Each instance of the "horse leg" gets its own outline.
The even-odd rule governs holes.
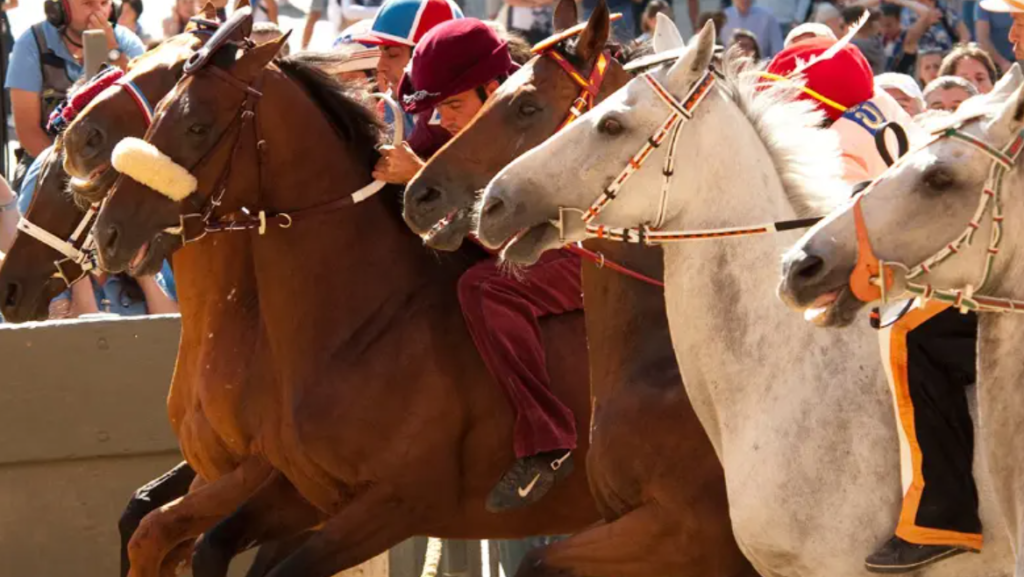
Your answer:
[[[566,539],[527,553],[514,577],[649,577],[653,575],[736,576],[757,576],[737,547],[727,519],[716,520],[690,514],[683,518],[679,511],[669,510],[655,503],[648,503],[611,522],[602,522]]]
[[[226,577],[231,560],[238,554],[257,544],[294,536],[317,525],[322,519],[322,513],[302,497],[287,478],[276,470],[243,505],[204,534],[196,548],[193,558],[193,577]]]
[[[127,577],[130,565],[128,554],[128,544],[143,518],[155,509],[183,496],[187,493],[196,473],[186,462],[182,462],[165,474],[141,487],[134,493],[119,520],[118,525],[121,541],[121,562],[120,577]]]
[[[414,534],[413,524],[415,520],[414,510],[392,491],[380,486],[375,486],[356,497],[337,514],[331,518],[317,531],[311,535],[304,545],[275,568],[267,577],[330,577],[344,570],[351,568],[372,558]]]
[[[311,536],[312,532],[305,532],[294,536],[261,545],[254,560],[245,577],[266,577],[270,571],[304,544]]]
[[[214,481],[195,488],[186,495],[153,511],[144,518],[129,543],[128,550],[131,567],[129,577],[159,577],[162,560],[175,546],[188,539],[197,537],[235,509],[251,495],[270,474],[272,470],[267,463],[251,457],[230,473]]]

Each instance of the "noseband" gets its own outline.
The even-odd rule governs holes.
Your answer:
[[[1001,203],[1001,194],[1005,176],[1014,170],[1024,147],[1024,130],[1019,131],[1010,142],[1001,148],[997,148],[961,130],[964,124],[978,118],[963,119],[958,125],[939,132],[923,148],[947,138],[955,140],[978,149],[992,160],[986,181],[981,191],[977,208],[962,232],[957,237],[912,269],[901,263],[881,260],[874,254],[861,205],[863,198],[881,179],[876,180],[854,200],[853,208],[858,250],[858,259],[850,279],[851,292],[864,303],[880,299],[884,304],[891,296],[898,297],[905,291],[926,301],[931,299],[950,304],[963,312],[974,311],[999,312],[1024,312],[1024,301],[976,294],[990,281],[1002,236],[1003,217]],[[969,284],[959,289],[936,289],[929,283],[912,282],[922,276],[931,272],[970,245],[986,213],[990,213],[992,229],[982,274],[976,286]]]
[[[48,231],[34,224],[24,217],[20,218],[17,226],[17,230],[40,242],[66,257],[52,262],[56,270],[51,277],[61,279],[68,289],[88,272],[96,268],[95,253],[95,243],[91,230],[91,226],[99,209],[99,204],[93,204],[88,209],[73,232],[67,240],[61,239]]]

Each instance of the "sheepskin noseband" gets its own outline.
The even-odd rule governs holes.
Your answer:
[[[167,197],[176,202],[180,202],[197,190],[197,179],[186,169],[174,161],[151,144],[139,138],[128,137],[121,140],[114,149],[112,159],[112,166],[119,172]]]

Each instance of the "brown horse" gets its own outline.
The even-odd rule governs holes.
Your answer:
[[[539,551],[521,565],[519,575],[565,574],[580,576],[646,577],[652,575],[756,575],[736,545],[731,529],[722,469],[683,389],[670,339],[662,288],[587,265],[583,273],[594,407],[588,467],[591,489],[605,522]],[[445,215],[465,215],[476,201],[476,195],[502,167],[555,132],[581,89],[552,58],[541,54],[505,83],[476,119],[434,156],[406,189],[405,218],[415,232],[426,234],[437,248],[458,246],[468,228],[469,216],[455,217],[446,229],[434,224]],[[607,38],[609,17],[601,4],[574,46],[556,46],[586,78]],[[654,250],[615,243],[594,243],[605,256],[649,277],[662,278],[661,253]],[[625,84],[629,75],[614,66],[606,75],[599,100]],[[563,0],[556,7],[556,22],[563,28],[576,23],[575,2]]]
[[[251,495],[243,511],[251,515],[246,540],[259,541],[298,532],[327,519],[309,541],[270,574],[325,576],[360,563],[412,535],[508,538],[575,531],[598,518],[582,471],[570,476],[541,506],[495,515],[484,510],[485,495],[513,460],[510,406],[479,358],[461,318],[455,285],[471,258],[437,260],[403,225],[395,197],[378,195],[355,207],[350,193],[369,181],[377,140],[374,118],[334,81],[293,57],[272,63],[282,40],[239,52],[232,47],[213,52],[207,64],[185,78],[159,106],[147,140],[180,165],[192,167],[199,192],[178,203],[136,182],[146,176],[120,177],[95,227],[102,263],[110,269],[145,273],[173,251],[183,326],[203,339],[182,341],[174,382],[215,383],[218,376],[245,369],[253,376],[242,401],[222,387],[201,400],[207,404],[227,396],[237,412],[205,410],[213,427],[252,455],[237,468],[176,504],[148,516],[132,544],[133,576],[156,576],[161,558],[181,539],[207,528],[192,516],[236,506]],[[574,410],[581,429],[589,414],[582,315],[568,315],[545,326],[555,392]],[[209,324],[242,312],[255,322],[243,333],[230,333]],[[182,447],[193,463],[194,437],[181,435]],[[215,460],[194,459],[201,476]],[[259,215],[266,216],[266,234],[259,234]],[[187,216],[210,208],[207,219]],[[205,228],[237,231],[206,234]]]
[[[75,263],[63,262],[60,269],[55,269],[54,262],[63,255],[34,236],[19,233],[0,273],[0,303],[6,319],[18,321],[45,318],[49,301],[81,275],[82,271]],[[187,31],[162,43],[156,48],[132,61],[126,76],[146,101],[157,102],[170,90],[181,75],[184,62],[209,39],[212,32],[191,24]],[[70,177],[64,170],[64,138],[58,138],[49,158],[45,161],[31,205],[25,219],[59,239],[68,239],[86,214],[64,191]],[[113,143],[125,136],[144,134],[147,125],[140,107],[125,90],[105,92],[78,116],[79,126],[97,127],[112,138],[98,142],[92,138],[93,153],[91,159],[102,164],[108,163]],[[128,543],[143,517],[151,511],[185,495],[196,474],[185,462],[164,475],[141,488],[133,495],[119,522],[122,544],[122,576],[129,572]],[[88,194],[90,201],[102,200],[113,180],[102,175],[88,183],[80,182],[74,189]],[[178,559],[187,558],[191,549],[186,544],[179,548],[168,565],[175,565]],[[209,20],[215,19],[215,9],[208,3],[203,14]],[[272,549],[261,550],[260,559],[265,560],[275,554]],[[243,38],[249,34],[251,23],[237,30]],[[202,421],[202,415],[195,415],[192,421]],[[95,153],[96,145],[107,147]],[[62,274],[54,278],[55,270]]]

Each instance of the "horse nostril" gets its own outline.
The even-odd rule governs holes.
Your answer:
[[[116,226],[112,225],[107,228],[107,233],[103,241],[103,249],[108,256],[113,256],[116,252],[119,239],[119,230]]]
[[[428,205],[436,203],[441,200],[442,194],[440,190],[432,187],[427,187],[419,190],[414,196],[414,202],[420,206]]]
[[[814,255],[807,255],[794,265],[792,275],[804,281],[812,280],[821,275],[825,268],[825,263],[823,259]]]
[[[504,201],[498,197],[492,197],[487,199],[481,213],[488,217],[497,217],[506,207]]]
[[[20,286],[16,283],[9,283],[6,288],[2,302],[5,309],[8,309],[16,307],[20,296]]]

